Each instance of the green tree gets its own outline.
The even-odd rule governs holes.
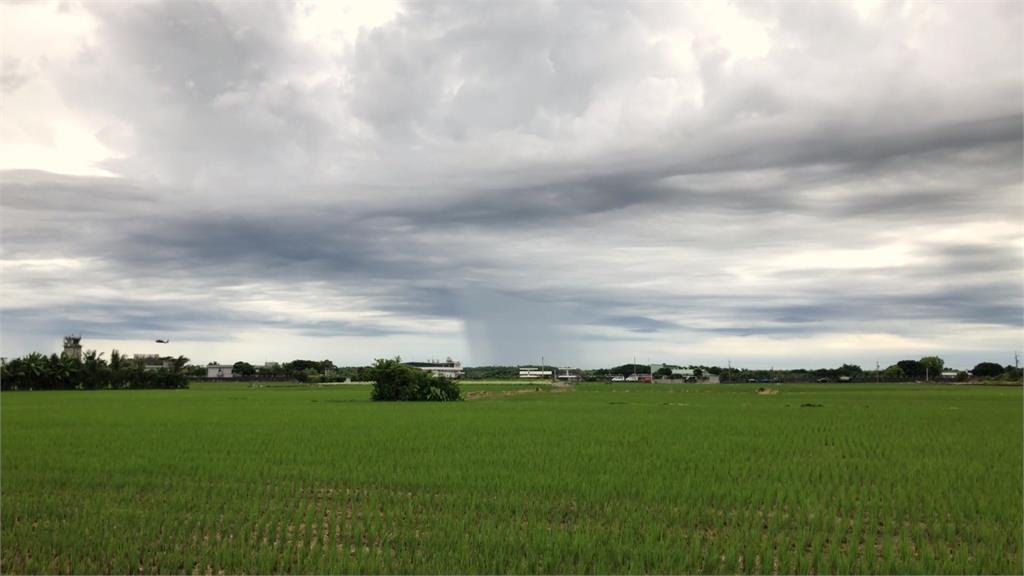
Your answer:
[[[102,353],[98,353],[94,350],[87,350],[83,356],[82,365],[81,376],[74,387],[86,389],[96,389],[108,386],[109,370],[106,362],[102,357]]]
[[[926,378],[931,379],[938,377],[941,373],[944,367],[944,360],[936,356],[928,356],[920,359],[920,363],[925,373]]]
[[[1002,375],[1004,371],[1003,367],[997,363],[987,362],[981,362],[975,366],[972,372],[975,377],[982,378],[996,378]]]
[[[178,355],[178,357],[167,357],[170,362],[170,367],[161,371],[159,382],[161,388],[170,388],[174,389],[187,388],[189,383],[187,374],[184,372],[189,360],[187,357]]]
[[[68,389],[75,388],[80,379],[82,363],[75,358],[54,354],[49,357],[47,368],[50,381],[48,386],[53,389]]]
[[[23,387],[29,389],[47,389],[50,378],[47,359],[45,356],[37,352],[33,352],[26,356],[23,361],[22,374]]]
[[[1012,365],[1006,365],[1003,372],[1002,379],[1009,381],[1020,383],[1024,375],[1022,369]]]
[[[461,394],[457,383],[452,380],[436,377],[429,372],[405,365],[397,357],[393,359],[378,359],[368,372],[374,383],[371,398],[375,401],[452,401],[461,399]]]
[[[203,378],[207,375],[207,370],[204,366],[194,365],[188,365],[182,370],[186,375],[191,378]]]
[[[897,365],[891,365],[881,372],[881,376],[884,380],[889,381],[897,381],[901,380],[906,377],[903,372],[901,368]]]
[[[302,373],[301,381],[308,383],[319,383],[321,380],[319,371],[315,368],[306,368]]]
[[[256,369],[252,364],[242,361],[238,361],[233,364],[233,373],[246,377],[253,376],[256,374]]]
[[[918,361],[914,360],[900,360],[896,365],[901,371],[904,376],[911,379],[915,379],[922,378],[925,374],[924,366]]]

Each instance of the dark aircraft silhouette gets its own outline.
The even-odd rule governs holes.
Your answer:
[[[156,343],[159,343],[166,344],[170,342],[169,340],[159,339],[158,340],[157,338]]]

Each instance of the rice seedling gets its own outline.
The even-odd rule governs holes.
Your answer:
[[[559,393],[537,385],[515,394],[480,394],[465,402],[423,405],[370,403],[368,387],[280,388],[215,387],[186,390],[2,393],[2,532],[0,570],[12,573],[277,573],[533,573],[633,572],[698,573],[1021,573],[1022,567],[1022,397],[1020,389],[898,385],[793,385],[780,395],[760,396],[747,386],[594,384]],[[469,385],[463,389],[487,392],[486,385]]]

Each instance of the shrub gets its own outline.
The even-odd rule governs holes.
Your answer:
[[[379,359],[368,371],[374,383],[371,398],[375,401],[452,401],[461,399],[460,390],[456,382],[448,379],[439,378],[428,372],[401,363],[399,359]]]
[[[982,362],[975,366],[972,372],[975,377],[982,378],[996,378],[1000,376],[1004,373],[1004,368],[998,364],[990,362]]]

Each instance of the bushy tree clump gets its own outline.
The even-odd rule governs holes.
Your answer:
[[[453,380],[437,377],[426,371],[402,364],[399,358],[393,359],[378,359],[368,372],[374,383],[371,398],[375,401],[453,401],[462,399],[458,384]]]

